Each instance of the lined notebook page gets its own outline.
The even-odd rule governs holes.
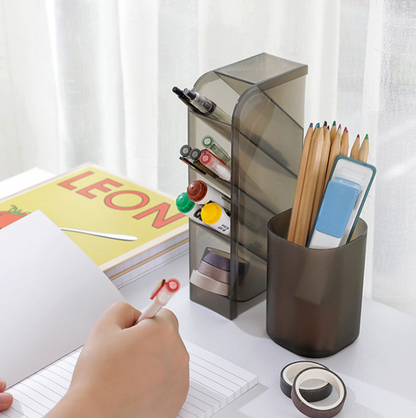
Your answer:
[[[257,384],[257,376],[226,360],[189,342],[184,341],[190,356],[190,386],[187,398],[177,418],[206,418],[210,417],[245,392]],[[42,418],[62,397],[69,387],[73,371],[81,349],[81,347],[7,390],[14,395],[14,402],[11,408],[0,413],[0,418]]]

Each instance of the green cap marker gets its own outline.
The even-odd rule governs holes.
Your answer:
[[[190,200],[186,192],[183,192],[177,197],[176,202],[177,209],[182,213],[187,213],[193,209],[195,205],[195,203]]]

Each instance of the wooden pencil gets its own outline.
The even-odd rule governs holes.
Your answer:
[[[312,210],[318,177],[324,141],[323,128],[316,128],[315,132],[312,138],[312,142],[307,165],[304,184],[300,201],[300,206],[297,220],[295,228],[295,234],[293,242],[304,247],[306,245],[311,219]]]
[[[350,159],[351,158],[358,160],[359,159],[360,147],[360,138],[359,134],[358,134],[354,143],[351,149],[350,155]]]
[[[337,130],[336,125],[336,121],[334,121],[331,128],[330,133],[330,137],[331,145],[334,140],[336,136]]]
[[[329,158],[327,170],[324,187],[326,188],[336,157],[340,155],[340,128],[337,133],[336,137],[334,141],[331,145],[330,153]]]
[[[326,175],[328,164],[331,145],[330,134],[329,128],[324,128],[324,141],[321,158],[320,166],[318,176],[315,196],[312,209],[311,221],[309,230],[309,234],[311,231],[319,208],[321,203],[324,192]]]
[[[367,163],[369,152],[369,139],[368,134],[367,134],[364,139],[360,149],[359,156],[359,161]]]
[[[343,133],[341,137],[341,143],[340,154],[346,156],[348,156],[349,146],[349,133],[347,128],[345,128]]]
[[[312,136],[314,131],[313,127],[313,123],[310,123],[309,127],[306,133],[303,146],[300,164],[296,186],[294,199],[292,207],[291,217],[289,226],[288,235],[287,239],[293,242],[296,224],[299,210],[300,200],[302,192],[303,187],[310,148]]]

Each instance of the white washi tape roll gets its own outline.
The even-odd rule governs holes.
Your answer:
[[[293,384],[291,394],[291,399],[298,410],[305,415],[312,418],[331,418],[338,414],[342,409],[345,402],[347,391],[344,383],[341,378],[329,369],[317,367],[311,367],[300,372],[296,377]],[[332,385],[335,390],[338,394],[338,399],[334,402],[328,405],[318,405],[307,401],[302,394],[300,388],[302,384],[311,379],[317,379],[325,381]]]

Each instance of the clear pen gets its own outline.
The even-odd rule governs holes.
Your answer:
[[[211,100],[207,98],[200,93],[185,88],[183,91],[184,95],[188,98],[190,103],[199,110],[199,112],[206,116],[211,117],[219,121],[227,124],[231,124],[231,119],[229,115],[220,108]]]
[[[150,298],[152,302],[149,306],[144,309],[141,315],[136,322],[136,324],[144,319],[152,318],[159,312],[162,307],[166,305],[172,296],[178,291],[180,287],[180,282],[176,279],[173,278],[168,280],[163,279],[152,293]]]

